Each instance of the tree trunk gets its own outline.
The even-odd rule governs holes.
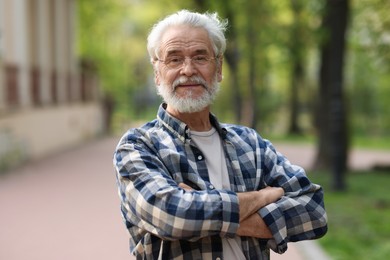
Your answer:
[[[288,129],[289,134],[293,134],[298,135],[302,134],[302,131],[299,125],[299,110],[300,106],[299,97],[299,88],[302,87],[303,79],[303,66],[301,62],[302,61],[297,60],[293,61],[292,77],[291,81],[290,104],[290,118],[289,131]]]
[[[291,134],[301,134],[302,132],[298,122],[299,116],[299,110],[300,106],[299,97],[299,91],[302,86],[304,82],[304,65],[303,67],[304,59],[305,37],[302,32],[303,28],[302,29],[301,15],[303,7],[302,6],[302,1],[292,0],[291,5],[293,11],[294,17],[294,23],[291,31],[290,42],[290,55],[292,59],[291,81],[290,94],[290,114],[289,127],[288,132]]]
[[[234,24],[235,18],[234,11],[229,2],[226,2],[222,7],[228,20],[230,25],[229,29],[226,33],[228,44],[225,53],[225,58],[226,62],[230,69],[230,74],[231,80],[230,85],[232,92],[232,102],[235,120],[235,122],[240,122],[241,118],[242,110],[242,95],[240,91],[239,76],[239,68],[240,54],[237,34],[236,27]]]
[[[318,151],[315,163],[316,168],[330,169],[333,174],[333,188],[336,190],[344,190],[346,186],[345,181],[345,173],[347,166],[348,142],[346,115],[343,86],[343,72],[345,45],[345,37],[347,26],[349,6],[347,0],[326,0],[326,12],[323,19],[323,27],[325,34],[325,40],[322,45],[321,54],[319,104],[316,117],[319,136],[319,142]]]
[[[258,70],[256,74],[257,66],[257,56],[259,52],[258,48],[259,42],[258,38],[259,36],[259,31],[255,27],[258,23],[257,16],[258,18],[258,12],[262,3],[259,1],[252,0],[247,2],[246,11],[247,23],[245,36],[247,43],[248,78],[248,90],[246,100],[243,105],[243,113],[242,117],[243,121],[242,124],[246,125],[253,128],[257,128],[258,116],[258,108],[257,101],[259,97],[257,91],[257,85],[256,87],[257,79],[256,75],[260,73]]]

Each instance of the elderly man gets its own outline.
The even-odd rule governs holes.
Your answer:
[[[282,254],[287,248],[287,242],[319,238],[327,232],[327,218],[324,208],[322,187],[310,182],[302,168],[292,164],[272,146],[268,140],[262,138],[255,130],[242,126],[220,123],[210,111],[210,106],[216,96],[222,76],[223,53],[226,46],[224,32],[228,23],[219,19],[216,14],[202,14],[182,10],[163,19],[154,26],[148,38],[148,49],[154,69],[157,91],[164,101],[158,111],[156,119],[138,128],[129,130],[121,139],[115,151],[114,158],[123,219],[130,234],[130,250],[139,259],[270,259],[270,249]]]

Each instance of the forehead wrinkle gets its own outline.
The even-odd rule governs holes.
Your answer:
[[[160,54],[163,55],[188,54],[192,55],[201,54],[205,54],[214,53],[211,45],[210,39],[206,31],[202,29],[183,26],[169,28],[164,34],[160,46]]]
[[[191,51],[191,55],[205,55],[209,54],[209,51],[205,48],[199,48],[201,49],[196,49],[193,51]],[[166,56],[179,55],[180,55],[187,51],[185,51],[177,49],[172,49],[174,50],[169,50],[166,52]]]

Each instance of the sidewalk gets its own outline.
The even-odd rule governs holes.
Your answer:
[[[128,236],[120,218],[119,203],[111,159],[116,140],[110,139],[104,139],[41,161],[29,164],[13,171],[0,179],[0,206],[1,210],[0,219],[0,259],[9,260],[120,260],[130,259],[128,251]]]
[[[128,253],[128,236],[121,219],[114,172],[111,160],[113,151],[117,141],[117,138],[107,138],[46,159],[28,164],[0,177],[0,259],[9,260],[106,260],[110,259],[121,260],[133,259]],[[314,259],[309,251],[314,250],[315,260],[320,260],[319,255],[321,251],[316,250],[317,244],[310,241],[289,245],[289,251],[282,255],[273,254],[272,260],[303,260]],[[277,147],[280,151],[291,157],[291,161],[307,166],[309,158],[308,148],[296,148],[282,145]]]

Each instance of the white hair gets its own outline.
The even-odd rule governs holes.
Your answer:
[[[226,39],[224,33],[226,30],[228,23],[226,19],[224,20],[219,19],[217,13],[205,13],[203,14],[195,12],[191,12],[187,10],[182,10],[168,16],[154,25],[148,37],[147,49],[150,56],[152,62],[156,60],[157,58],[160,46],[160,41],[165,31],[172,26],[184,25],[188,25],[194,27],[202,28],[206,30],[210,38],[214,52],[215,56],[218,57],[222,56],[226,48]]]

